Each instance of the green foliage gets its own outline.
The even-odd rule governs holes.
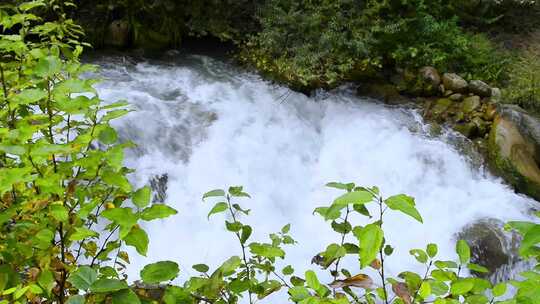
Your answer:
[[[149,187],[134,192],[126,176],[131,171],[123,166],[123,149],[132,144],[118,144],[116,132],[110,125],[110,121],[129,112],[123,103],[103,105],[92,86],[97,80],[80,76],[96,67],[80,63],[79,58],[85,45],[80,43],[82,30],[64,14],[64,8],[74,5],[70,1],[37,0],[0,5],[0,103],[0,215],[0,262],[7,277],[0,286],[1,300],[11,303],[82,303],[85,298],[76,295],[80,292],[90,292],[94,296],[86,298],[88,303],[101,303],[112,297],[113,303],[125,303],[134,298],[123,273],[130,257],[121,249],[126,245],[135,247],[139,253],[145,254],[149,239],[137,223],[169,216],[177,212],[161,204],[135,211],[130,204],[143,208],[149,204]],[[45,12],[51,13],[46,21],[35,14]]]
[[[263,72],[297,88],[333,87],[344,81],[361,77],[373,77],[375,72],[388,67],[415,68],[428,65],[434,66],[440,70],[468,73],[469,77],[480,78],[489,81],[499,81],[502,76],[504,60],[484,36],[466,33],[459,25],[453,6],[445,1],[427,1],[423,0],[405,1],[394,0],[388,1],[353,1],[349,0],[329,1],[306,1],[270,0],[264,5],[260,19],[261,31],[251,38],[240,57]]]
[[[515,103],[528,110],[538,113],[540,113],[540,43],[537,42],[540,35],[536,34],[530,38],[532,42],[518,54],[516,58],[511,63],[509,67],[509,80],[507,85],[503,92],[506,102]]]
[[[238,0],[234,1],[224,0],[215,1],[211,0],[192,1],[184,0],[179,1],[165,0],[93,0],[89,1],[80,1],[80,8],[76,12],[79,21],[85,23],[85,28],[93,33],[91,41],[99,46],[103,45],[107,30],[107,26],[113,21],[124,21],[128,26],[131,38],[131,43],[139,47],[153,48],[172,47],[181,45],[183,39],[189,36],[202,36],[211,35],[222,40],[237,40],[255,28],[253,17],[256,13],[256,1],[250,0]]]

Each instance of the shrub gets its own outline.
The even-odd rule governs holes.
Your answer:
[[[463,31],[458,24],[458,20],[443,1],[369,1],[365,2],[348,0],[332,1],[303,1],[271,0],[265,5],[260,17],[261,31],[253,37],[245,47],[241,59],[252,64],[261,71],[296,87],[316,88],[321,87],[333,87],[357,74],[381,70],[386,67],[416,68],[427,65],[434,66],[443,71],[468,72],[475,77],[479,77],[488,81],[500,80],[503,61],[488,40],[481,36],[469,34]]]
[[[522,49],[509,68],[509,79],[507,87],[504,90],[505,99],[507,102],[516,103],[524,108],[535,112],[540,113],[540,42],[536,39],[532,38],[530,43]]]

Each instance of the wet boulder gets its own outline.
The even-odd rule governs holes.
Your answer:
[[[419,74],[421,81],[422,90],[425,95],[435,95],[439,90],[439,86],[441,83],[441,78],[438,72],[434,67],[427,66],[419,69]]]
[[[157,175],[150,179],[150,186],[153,192],[153,196],[152,201],[154,203],[164,203],[167,197],[168,181],[168,174],[163,174],[161,175]]]
[[[446,90],[449,90],[453,92],[460,93],[464,93],[467,91],[468,85],[467,81],[458,75],[454,73],[445,73],[442,78],[443,83]]]
[[[516,190],[534,198],[540,201],[540,169],[538,165],[538,160],[540,160],[540,122],[537,118],[530,115],[517,106],[506,105],[499,107],[490,132],[488,145],[489,161],[492,168],[508,182],[514,186]]]
[[[489,277],[506,266],[515,263],[518,259],[517,249],[519,238],[513,233],[504,231],[504,223],[496,219],[482,219],[467,226],[457,235],[457,239],[462,239],[466,241],[471,248],[471,262],[486,267],[490,273],[475,273],[475,275],[483,277]]]
[[[491,88],[491,94],[490,101],[494,103],[496,103],[500,102],[502,97],[502,93],[500,89],[495,87],[493,88]]]
[[[130,31],[128,22],[124,20],[115,20],[108,26],[104,42],[105,45],[114,47],[123,48],[127,47],[129,43]]]
[[[469,86],[468,87],[470,92],[477,95],[481,97],[490,97],[492,93],[492,90],[490,86],[484,82],[480,80],[473,80],[469,82]]]
[[[392,104],[394,105],[407,103],[412,101],[410,99],[400,94],[400,93],[396,86],[391,84],[379,83],[362,83],[357,89],[357,94],[361,96],[365,96],[379,100],[381,100],[388,104]]]

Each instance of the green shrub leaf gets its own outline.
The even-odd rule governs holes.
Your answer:
[[[142,269],[140,274],[143,281],[149,284],[154,284],[172,280],[177,276],[179,272],[179,268],[177,263],[170,261],[162,261],[147,265]]]
[[[392,196],[386,199],[385,203],[390,209],[400,211],[412,217],[418,221],[422,223],[423,221],[422,217],[416,209],[415,206],[414,198],[403,194]]]

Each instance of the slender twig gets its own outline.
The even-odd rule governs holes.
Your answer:
[[[341,256],[340,258],[338,258],[335,264],[335,267],[333,275],[334,281],[337,280],[337,279],[339,275],[339,265],[341,260]],[[348,217],[350,213],[350,209],[348,205],[347,204],[346,214],[344,220],[344,224],[348,223]],[[340,246],[343,246],[347,232],[343,232],[341,236],[341,239]],[[336,293],[336,288],[334,288],[333,291],[334,297]]]
[[[49,132],[49,140],[51,144],[55,144],[54,140],[53,127],[53,114],[51,104],[52,101],[51,84],[50,85],[51,80],[47,78],[47,95],[48,93],[47,102],[47,112],[49,120],[48,130]],[[54,171],[56,174],[57,170],[57,164],[56,159],[54,154],[52,154],[52,159],[54,167]]]
[[[414,295],[412,303],[415,303],[415,301],[419,293],[420,289],[422,285],[426,280],[428,276],[430,270],[433,263],[433,261],[431,260],[427,267],[426,271],[420,285],[416,291]]]
[[[278,274],[274,269],[272,272],[286,287],[291,288],[291,286],[287,283],[283,277]]]
[[[241,236],[239,232],[235,232],[236,235],[240,243],[242,249],[242,253],[243,259],[247,274],[247,281],[250,282],[250,275],[251,271],[247,260],[246,253],[246,249],[244,244],[241,239]],[[238,222],[232,207],[231,202],[230,195],[226,195],[228,196],[226,197],[229,210],[233,220],[235,223]],[[252,293],[250,289],[248,289],[249,299],[250,304],[253,304]]]
[[[94,256],[91,262],[90,267],[94,266],[97,258],[101,253],[105,251],[105,248],[108,243],[109,240],[116,231],[120,226],[118,224],[109,234],[106,238],[102,245],[100,249]]]
[[[379,254],[381,263],[381,267],[379,273],[382,281],[385,304],[389,304],[388,298],[388,294],[386,284],[384,268],[384,257],[382,245],[380,249],[379,247]],[[380,196],[378,201],[379,205],[379,210],[380,214],[379,219],[379,225],[381,229],[382,229],[384,209],[383,211],[383,201],[381,197]]]

